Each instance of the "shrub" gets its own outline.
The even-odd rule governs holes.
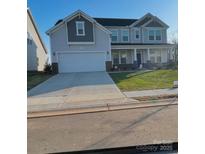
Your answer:
[[[52,73],[52,68],[51,64],[46,63],[44,67],[44,72],[50,74]]]
[[[168,69],[178,69],[178,63],[174,62],[170,62],[172,63],[168,63],[167,66]]]

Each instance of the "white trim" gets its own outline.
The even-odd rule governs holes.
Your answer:
[[[162,41],[162,30],[155,30],[155,40],[158,41]],[[157,40],[156,38],[157,34],[156,36],[156,31],[159,31],[160,33],[160,40]]]
[[[53,59],[53,53],[51,43],[51,38],[49,36],[49,41],[50,53],[49,52],[50,56],[50,62],[52,65]],[[55,54],[55,56],[56,56],[56,55]],[[48,57],[49,59],[49,56]]]
[[[106,53],[106,51],[56,51],[56,54],[63,54],[76,53],[76,54],[83,53]]]
[[[119,42],[119,30],[117,29],[110,29],[111,33],[111,42],[116,43],[114,42]],[[116,41],[112,41],[112,31],[116,31],[117,33],[117,40]]]
[[[156,20],[157,21],[161,24],[162,24],[163,27],[168,28],[170,27],[156,16],[155,16],[150,13],[148,13],[146,14],[138,20],[131,24],[129,27],[133,27],[138,23],[147,17],[151,17],[151,20],[149,20],[142,25],[141,26],[143,27],[150,23],[151,21]]]
[[[53,31],[61,25],[66,23],[68,21],[72,19],[78,15],[81,15],[85,18],[91,22],[96,24],[99,28],[108,34],[111,34],[111,32],[106,28],[100,24],[95,20],[91,17],[82,11],[80,10],[78,10],[74,12],[68,16],[64,18],[62,22],[54,26],[48,30],[46,32],[47,35],[51,35],[49,34],[53,33]]]
[[[155,41],[155,30],[151,29],[149,30],[148,31],[148,40],[151,41]],[[153,38],[154,36],[153,40],[151,39],[150,39],[150,31],[153,31]]]
[[[69,48],[69,44],[68,43],[69,43],[68,38],[69,40],[68,28],[67,23],[65,23],[66,33],[66,41],[67,43]]]
[[[95,44],[95,42],[68,42],[68,44],[82,44],[86,45],[87,43],[87,45],[91,44]]]
[[[85,36],[85,22],[83,21],[77,21],[75,22],[76,26],[76,35],[79,36]],[[82,24],[83,28],[82,27],[83,33],[81,34],[79,34],[78,28],[79,30],[79,25],[77,24]],[[93,28],[94,28],[94,27],[93,26]]]
[[[130,27],[128,26],[104,26],[107,28],[109,29],[107,30],[112,29],[128,29]]]
[[[121,32],[121,42],[129,42],[129,29],[122,29],[120,30]],[[123,34],[124,31],[127,31],[128,33],[128,41],[124,41],[123,38],[124,35]]]
[[[162,41],[162,34],[162,30],[160,29],[148,29],[148,40],[151,41]],[[150,37],[149,33],[150,35],[150,31],[154,31],[154,39],[152,40],[150,40],[149,35]],[[156,31],[160,31],[160,37],[161,39],[159,40],[156,39]]]
[[[146,14],[138,20],[131,24],[130,27],[133,27],[138,23],[144,19],[144,18],[149,17],[153,18],[154,16],[150,13],[148,13]]]
[[[121,51],[120,50],[118,55],[119,57],[119,64],[121,64]]]
[[[133,27],[134,33],[134,40],[138,40],[139,41],[141,36],[140,29],[140,28],[135,27],[134,29]],[[136,31],[140,32],[139,33],[139,38],[136,38]]]
[[[159,17],[154,16],[153,18],[152,16],[152,19],[142,25],[142,27],[146,27],[146,25],[147,25],[153,21],[155,21],[159,22],[162,26],[162,28],[169,28],[169,26],[163,22],[163,21],[158,18]]]
[[[119,45],[111,46],[111,50],[114,49],[135,49],[133,48],[140,49],[144,49],[151,48],[149,49],[161,48],[166,49],[171,48],[175,45],[173,44],[167,44],[163,45],[164,44],[160,45]]]
[[[134,59],[133,64],[135,60],[136,62],[137,60],[137,54],[136,56],[137,52],[137,49],[135,47],[134,52]]]
[[[148,48],[147,51],[148,56],[148,60],[149,62],[151,57],[150,54],[150,48]]]
[[[95,41],[96,35],[95,37],[96,29],[95,24],[93,24],[93,43],[91,44],[95,44],[95,43],[96,39]]]

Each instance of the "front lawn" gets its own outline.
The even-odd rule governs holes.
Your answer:
[[[118,87],[123,91],[142,90],[155,89],[172,88],[173,84],[173,81],[178,80],[178,71],[169,69],[170,70],[164,70],[142,71],[131,72],[115,73],[110,73],[110,75]]]
[[[46,80],[52,76],[54,75],[44,73],[42,72],[27,72],[27,90],[29,90],[34,87]]]

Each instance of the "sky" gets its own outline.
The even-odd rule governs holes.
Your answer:
[[[79,9],[88,14],[89,16],[94,17],[117,18],[134,18],[138,19],[144,15],[149,12],[158,17],[167,24],[170,26],[167,32],[168,37],[168,41],[173,40],[171,39],[177,38],[178,32],[178,0],[27,0],[27,6],[31,11],[38,29],[46,47],[49,52],[49,37],[44,33],[49,29],[55,24],[57,20],[61,19],[69,15]]]

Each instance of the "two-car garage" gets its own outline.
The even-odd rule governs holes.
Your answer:
[[[76,52],[68,52],[58,53],[58,65],[59,73],[79,72],[84,72],[101,71],[105,71],[105,65],[106,57],[105,52],[93,51],[87,52],[89,51],[84,52],[86,51],[79,52],[81,51]]]

